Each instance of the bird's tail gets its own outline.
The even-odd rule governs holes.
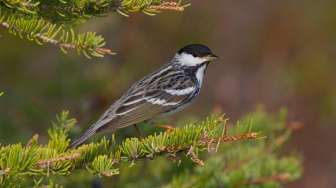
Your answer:
[[[84,143],[87,139],[94,135],[97,131],[96,127],[93,126],[91,127],[82,134],[79,138],[72,142],[70,146],[71,148],[75,148],[80,145]]]

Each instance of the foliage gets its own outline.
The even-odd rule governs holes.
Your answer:
[[[22,38],[26,38],[31,41],[35,41],[36,43],[41,45],[47,43],[55,45],[59,47],[65,53],[71,49],[75,49],[80,54],[82,54],[89,58],[93,57],[102,57],[108,54],[115,54],[108,48],[104,48],[105,44],[104,38],[94,32],[76,33],[73,28],[77,25],[84,22],[94,16],[104,16],[108,13],[113,12],[117,12],[127,17],[129,13],[140,11],[148,15],[154,15],[163,10],[168,10],[183,11],[185,6],[178,2],[167,2],[160,0],[152,0],[148,1],[138,0],[101,0],[97,1],[87,0],[57,0],[53,1],[39,0],[4,0],[0,2],[0,27],[8,30],[9,32]]]
[[[227,144],[222,146],[220,151],[216,154],[209,157],[206,161],[204,167],[196,167],[191,171],[187,171],[178,176],[174,176],[172,181],[165,186],[166,188],[173,187],[224,187],[279,187],[283,184],[295,180],[301,176],[301,163],[297,154],[291,154],[281,155],[278,150],[288,140],[292,130],[288,129],[286,130],[284,126],[286,125],[285,118],[285,111],[281,111],[278,116],[271,116],[262,111],[257,111],[242,119],[242,125],[252,121],[254,131],[261,131],[268,137],[262,141]],[[234,128],[230,130],[236,131]]]
[[[190,123],[184,126],[176,128],[170,131],[156,133],[141,139],[133,137],[124,139],[119,143],[113,136],[111,140],[104,138],[97,143],[86,144],[75,149],[68,149],[70,141],[68,135],[70,130],[76,123],[75,119],[70,118],[68,112],[62,112],[56,119],[48,133],[49,137],[48,145],[38,144],[38,136],[34,136],[26,145],[20,144],[13,144],[0,147],[0,184],[7,187],[30,186],[38,187],[47,184],[53,187],[62,186],[54,183],[61,178],[72,174],[72,178],[77,174],[90,172],[91,174],[99,177],[122,176],[135,169],[134,164],[143,162],[147,159],[151,159],[153,163],[157,160],[168,160],[178,161],[181,166],[189,161],[193,161],[193,165],[184,168],[183,174],[175,174],[170,180],[160,181],[161,184],[154,186],[161,186],[166,181],[165,187],[217,187],[221,185],[235,186],[246,185],[265,187],[277,187],[282,184],[297,179],[300,175],[300,159],[295,155],[280,156],[276,151],[289,137],[290,129],[286,129],[284,120],[269,116],[263,112],[257,112],[251,115],[256,123],[252,123],[244,119],[234,127],[227,129],[227,122],[222,116],[214,115],[199,123]],[[176,165],[172,164],[161,167],[155,171],[164,171]],[[139,187],[142,181],[151,181],[144,178],[139,178]],[[263,132],[270,137],[266,139],[259,134]],[[128,164],[127,169],[122,166]]]

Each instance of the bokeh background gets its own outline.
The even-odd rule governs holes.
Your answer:
[[[316,187],[331,188],[336,187],[336,151],[335,147],[336,119],[336,10],[336,2],[331,0],[316,1],[268,0],[245,1],[239,0],[226,0],[210,1],[192,0],[192,6],[181,13],[168,12],[152,17],[141,14],[134,14],[129,19],[116,14],[103,18],[94,18],[77,29],[85,31],[90,30],[103,34],[106,38],[107,44],[119,55],[90,60],[74,55],[69,56],[50,46],[39,46],[8,34],[6,31],[0,30],[0,89],[6,92],[0,99],[0,143],[9,143],[25,141],[35,133],[39,133],[42,137],[46,135],[46,130],[57,113],[64,109],[70,110],[73,116],[77,118],[81,127],[86,127],[135,81],[170,60],[177,49],[189,43],[204,43],[211,47],[221,58],[219,62],[209,67],[201,95],[192,107],[183,112],[183,116],[189,114],[193,116],[204,117],[215,108],[221,108],[233,122],[262,103],[267,111],[276,111],[282,107],[287,107],[290,121],[297,121],[305,124],[304,128],[295,134],[289,147],[301,153],[304,158],[304,174],[300,180],[288,185],[288,187]]]

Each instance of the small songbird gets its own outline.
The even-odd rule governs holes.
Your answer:
[[[200,92],[205,72],[210,62],[218,58],[207,46],[200,44],[191,44],[180,49],[169,63],[135,83],[114,103],[109,108],[86,132],[71,144],[71,147],[76,147],[80,145],[96,133],[107,129],[113,131],[145,121],[164,114],[170,114],[182,109],[191,103]]]

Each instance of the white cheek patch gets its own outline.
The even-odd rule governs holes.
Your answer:
[[[167,92],[169,94],[177,96],[180,96],[189,94],[193,92],[195,88],[193,87],[189,87],[184,89],[179,90],[173,89],[166,89],[165,92]]]
[[[183,54],[177,54],[176,57],[177,61],[178,59],[178,63],[184,66],[195,66],[200,64],[204,62],[205,62],[205,60],[199,57],[194,57],[193,55],[185,53],[181,53]]]

